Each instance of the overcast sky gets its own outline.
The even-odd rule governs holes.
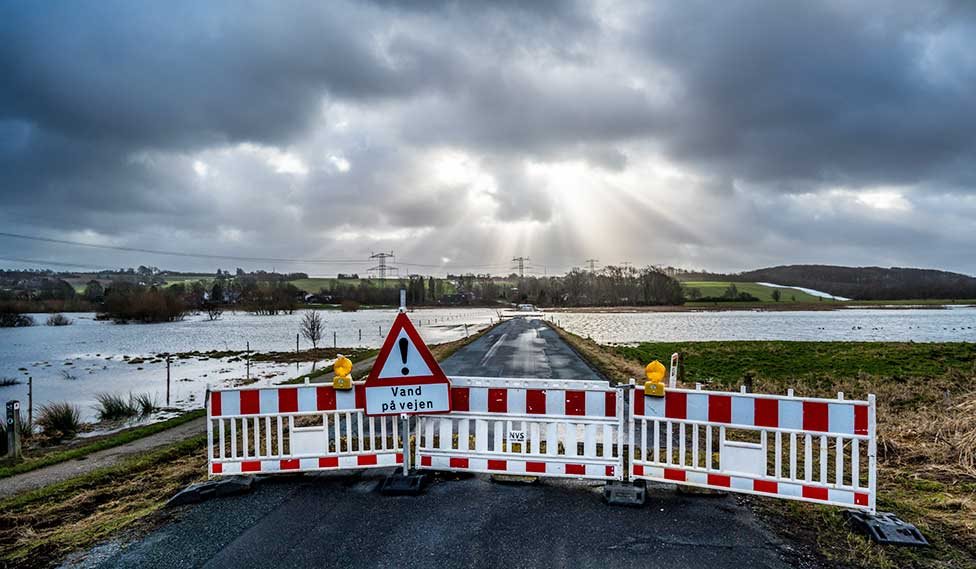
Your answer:
[[[370,252],[393,250],[406,272],[508,272],[513,256],[530,256],[533,273],[561,273],[591,257],[605,263],[664,264],[727,271],[796,263],[934,267],[976,274],[976,2],[962,1],[626,1],[378,2],[104,1],[95,2],[3,2],[0,12],[0,232],[109,245],[234,256],[357,261],[348,264],[233,261],[130,253],[0,237],[0,257],[111,267],[147,264],[182,270],[261,268],[325,275],[366,269]],[[25,262],[0,261],[0,267],[23,267]]]

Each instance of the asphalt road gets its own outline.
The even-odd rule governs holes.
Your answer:
[[[357,568],[470,567],[564,567],[765,569],[804,566],[795,550],[772,535],[735,496],[699,496],[679,494],[668,485],[650,487],[648,503],[641,508],[611,507],[602,502],[602,482],[548,479],[532,484],[502,484],[483,476],[445,476],[437,479],[420,497],[384,497],[376,491],[384,472],[375,471],[265,479],[252,493],[169,510],[167,522],[134,542],[113,541],[72,560],[70,566],[164,568],[353,567]],[[553,333],[547,333],[539,323],[512,321],[448,359],[444,367],[452,374],[491,375],[528,375],[595,379],[594,373]],[[523,359],[532,363],[511,363]]]
[[[605,379],[595,371],[567,344],[560,339],[554,330],[538,319],[515,318],[501,323],[482,336],[441,363],[442,369],[450,376],[478,376],[497,377],[596,380]]]

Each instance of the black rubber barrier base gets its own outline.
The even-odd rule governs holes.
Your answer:
[[[646,501],[646,488],[643,481],[630,482],[628,481],[609,481],[604,487],[604,497],[608,504],[612,505],[631,506],[642,506]]]
[[[397,473],[389,476],[383,481],[380,487],[380,493],[384,495],[395,496],[415,496],[423,493],[428,481],[427,475],[423,474],[412,473],[405,475],[401,473]]]
[[[880,513],[873,515],[858,511],[846,511],[845,516],[848,523],[854,530],[867,535],[874,541],[880,544],[912,546],[928,546],[929,544],[917,527],[901,520],[892,513]]]
[[[167,507],[201,502],[213,498],[241,494],[250,492],[254,486],[255,480],[252,476],[235,476],[224,478],[220,478],[204,482],[192,484],[172,497],[167,503]]]

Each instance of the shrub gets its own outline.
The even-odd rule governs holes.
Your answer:
[[[357,312],[360,306],[360,303],[354,300],[347,299],[342,301],[341,302],[340,307],[341,311],[346,312]]]
[[[77,379],[77,376],[68,370],[64,369],[59,371],[59,373],[62,379],[72,381]]]
[[[26,440],[32,437],[34,433],[34,425],[28,421],[28,416],[22,411],[20,411],[19,416],[19,429],[21,438]]]
[[[96,411],[100,420],[107,421],[114,421],[126,419],[139,415],[139,411],[131,396],[127,398],[119,395],[106,393],[96,394]]]
[[[46,326],[65,326],[70,325],[74,322],[72,320],[62,314],[58,313],[59,314],[53,314],[49,316],[46,322]]]
[[[46,435],[59,438],[71,436],[78,432],[81,426],[81,413],[78,406],[67,402],[58,402],[44,405],[40,407],[36,423],[43,430]]]
[[[123,282],[116,282],[106,291],[102,314],[118,323],[126,323],[130,321],[145,323],[168,322],[180,320],[184,317],[187,311],[187,306],[180,292],[173,287],[165,289],[160,289],[154,286],[150,287],[145,287]]]
[[[0,387],[5,387],[10,386],[17,385],[22,383],[18,378],[14,377],[2,377],[0,380]]]
[[[148,393],[141,393],[143,394],[138,394],[131,398],[132,405],[138,410],[138,414],[142,417],[148,416],[159,408],[154,396]]]
[[[34,325],[34,319],[29,315],[21,313],[17,307],[6,304],[0,307],[0,327],[26,327]]]

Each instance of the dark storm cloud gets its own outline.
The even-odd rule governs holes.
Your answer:
[[[671,156],[734,176],[774,182],[807,179],[864,184],[937,182],[973,185],[976,181],[970,161],[976,154],[976,61],[972,56],[976,25],[973,11],[954,3],[739,2],[721,3],[694,1],[658,4],[649,9],[635,37],[647,56],[670,69],[681,89],[671,108],[674,120],[662,139]]]
[[[24,118],[44,129],[65,132],[94,139],[121,139],[140,146],[193,146],[233,140],[280,140],[303,128],[308,117],[327,94],[358,99],[407,94],[422,83],[423,64],[413,52],[395,62],[386,59],[373,34],[370,11],[347,6],[337,11],[323,3],[230,4],[225,6],[198,2],[176,2],[153,6],[130,2],[104,2],[89,4],[63,3],[8,3],[0,16],[0,37],[4,38],[0,67],[6,86],[0,94],[0,115]]]
[[[146,246],[167,235],[193,249],[205,238],[217,249],[357,254],[397,238],[337,240],[336,235],[392,235],[427,231],[426,243],[444,243],[438,251],[412,250],[435,258],[557,254],[569,257],[599,241],[629,243],[636,262],[694,262],[714,269],[747,268],[752,262],[791,262],[783,243],[817,242],[832,262],[866,259],[894,243],[903,265],[938,254],[938,262],[976,268],[976,262],[955,237],[976,232],[965,216],[976,181],[976,10],[967,2],[612,2],[477,2],[445,1],[295,2],[280,3],[194,2],[4,3],[0,14],[0,224],[27,224],[24,233],[87,231]],[[597,193],[622,221],[601,226],[600,240],[580,235],[567,211],[573,197]],[[580,163],[612,181],[582,193],[571,180],[549,180],[530,174],[531,164]],[[504,249],[490,222],[535,222],[537,252]],[[899,186],[905,211],[859,203],[856,192],[884,186]],[[464,156],[470,176],[438,177],[438,158],[450,151]],[[806,194],[840,202],[835,209],[811,206]]]

